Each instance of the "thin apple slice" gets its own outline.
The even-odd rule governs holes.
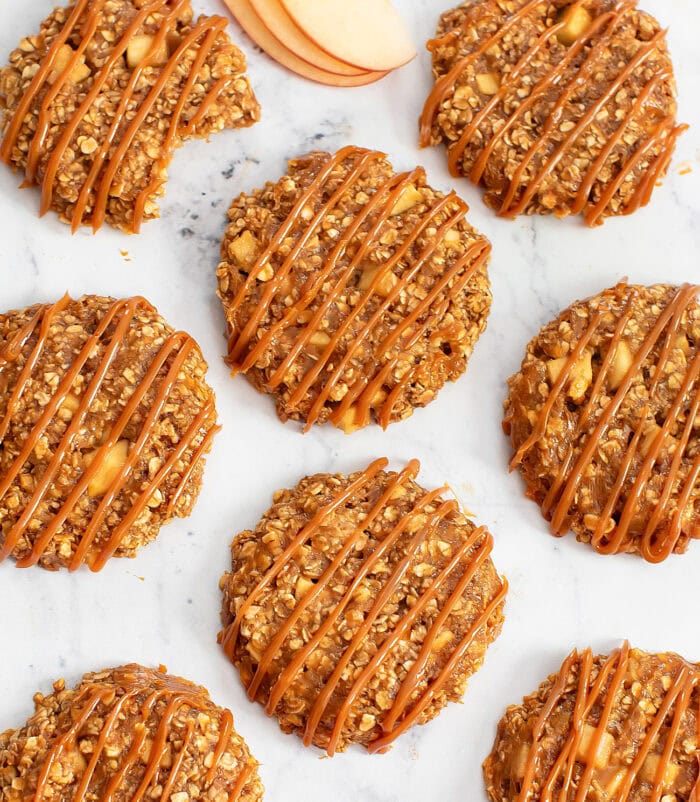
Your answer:
[[[323,70],[334,74],[355,76],[365,74],[368,70],[363,70],[343,62],[334,58],[313,43],[296,24],[282,6],[280,0],[250,0],[251,5],[263,24],[270,32],[276,38],[289,50],[308,63]]]
[[[313,66],[300,58],[281,43],[265,26],[255,12],[249,0],[224,0],[231,13],[251,39],[271,57],[283,66],[303,77],[323,84],[339,87],[349,87],[367,85],[385,76],[386,72],[369,72],[356,76],[344,76],[331,73]]]
[[[336,59],[363,69],[377,71],[389,71],[404,65],[415,57],[416,51],[404,22],[389,0],[296,0],[281,0],[282,5],[302,31],[318,46]]]

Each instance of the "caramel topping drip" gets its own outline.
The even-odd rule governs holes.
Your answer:
[[[574,96],[590,79],[599,62],[599,57],[608,52],[616,30],[624,21],[625,15],[636,8],[636,0],[618,0],[613,9],[596,17],[577,37],[561,58],[555,60],[548,72],[533,85],[525,98],[518,102],[506,120],[491,135],[484,135],[482,149],[467,176],[476,184],[481,183],[494,149],[537,103],[548,97],[556,97],[539,136],[522,157],[512,177],[503,177],[506,184],[498,215],[511,218],[524,213],[542,185],[594,123],[596,116],[665,41],[666,30],[660,31],[648,41],[643,42],[631,59],[620,67],[605,89],[559,142],[556,136],[564,112]],[[649,162],[622,214],[630,214],[649,202],[656,181],[667,169],[678,137],[687,129],[687,125],[677,125],[673,114],[662,116],[623,164],[614,165],[614,154],[632,124],[644,118],[647,107],[654,105],[654,92],[674,78],[668,66],[653,74],[639,92],[626,117],[621,120],[582,178],[578,192],[569,209],[570,214],[585,213],[585,222],[591,226],[598,224],[616,194],[631,172]],[[497,90],[474,115],[454,141],[448,142],[448,161],[451,173],[456,176],[462,174],[462,163],[468,146],[473,142],[492,111],[502,108],[536,58],[549,48],[566,23],[562,20],[548,26],[509,70],[504,72]],[[460,80],[489,49],[498,46],[513,27],[521,24],[530,16],[539,16],[543,0],[531,0],[504,18],[498,30],[475,49],[458,58],[448,72],[438,78],[424,106],[420,126],[420,144],[424,147],[433,142],[433,132],[442,104],[452,95]],[[431,51],[449,38],[457,38],[470,21],[468,17],[462,25],[445,36],[427,43]],[[587,47],[588,51],[576,70],[570,68]],[[614,178],[604,181],[600,176],[607,170],[614,169]],[[596,198],[593,188],[601,181],[600,197]],[[571,9],[581,7],[584,0],[574,0]]]
[[[567,657],[553,683],[534,726],[517,802],[557,802],[562,799],[583,802],[592,794],[596,795],[596,761],[603,739],[610,740],[616,736],[610,729],[615,709],[629,690],[632,657],[629,645],[626,641],[622,647],[606,658],[594,676],[594,656],[589,648],[582,653],[575,650]],[[652,754],[658,756],[649,802],[659,802],[664,788],[664,779],[671,764],[674,749],[684,750],[677,739],[685,716],[696,714],[691,708],[692,697],[700,682],[700,670],[692,664],[683,663],[664,686],[663,701],[640,733],[636,753],[615,763],[613,746],[610,767],[615,770],[618,781],[614,795],[607,797],[618,802],[627,802],[646,760]],[[548,723],[559,712],[561,699],[572,690],[574,682],[576,695],[568,735],[546,776],[537,776],[547,746],[546,735]],[[584,743],[584,731],[592,734]],[[663,739],[660,735],[668,721]],[[690,798],[695,799],[695,789]]]
[[[155,785],[163,786],[159,798],[169,799],[175,783],[182,784],[188,780],[182,773],[182,767],[195,735],[196,720],[190,714],[196,711],[211,715],[212,705],[203,689],[168,677],[146,675],[139,666],[137,670],[122,686],[106,685],[97,681],[87,683],[78,696],[71,726],[54,739],[41,767],[32,802],[38,802],[52,795],[52,770],[66,751],[74,750],[77,740],[87,727],[99,726],[99,730],[91,733],[97,737],[94,749],[83,773],[76,780],[77,784],[71,795],[72,802],[86,802],[91,799],[110,802],[132,788],[126,780],[136,772],[142,779],[130,798],[134,802],[150,798]],[[219,772],[233,731],[233,717],[229,710],[222,710],[219,722],[219,740],[204,779],[209,788]],[[105,756],[104,751],[126,719],[133,734],[129,747],[118,760],[116,768],[105,766],[105,762],[115,762]],[[229,800],[238,800],[254,768],[254,761],[249,761],[240,768],[240,773],[230,791]],[[164,768],[166,756],[173,745],[177,745],[169,768]],[[148,738],[152,742],[146,750]],[[114,676],[119,678],[119,669]]]
[[[493,544],[492,536],[482,527],[474,529],[455,552],[430,585],[396,625],[341,699],[337,700],[339,683],[358,648],[369,633],[385,605],[395,595],[421,547],[445,519],[459,510],[455,500],[441,500],[445,487],[424,494],[408,514],[398,520],[362,563],[338,602],[273,681],[267,694],[266,713],[272,715],[314,651],[339,622],[361,585],[379,563],[385,560],[401,539],[409,534],[404,555],[393,567],[362,623],[358,626],[331,674],[320,687],[307,719],[303,739],[306,746],[313,743],[321,721],[331,705],[338,708],[327,746],[328,755],[334,754],[352,708],[397,643],[407,637],[427,606],[435,603],[440,590],[447,585],[453,589],[425,636],[418,658],[406,676],[392,705],[381,722],[384,734],[367,746],[370,751],[385,751],[398,736],[412,725],[448,681],[456,665],[505,599],[507,584],[504,578],[493,598],[484,599],[484,606],[460,641],[454,644],[438,672],[428,670],[428,661],[439,634],[481,566],[489,559]],[[274,671],[273,664],[283,645],[304,613],[331,586],[338,571],[375,520],[380,519],[390,501],[400,489],[417,476],[420,465],[413,459],[400,473],[393,475],[359,526],[355,528],[309,592],[300,599],[262,654],[247,689],[249,698],[254,699],[260,694],[263,681]],[[258,601],[261,593],[290,562],[302,547],[329,523],[335,509],[352,502],[387,464],[386,458],[374,462],[350,484],[313,516],[270,567],[239,608],[235,617],[220,634],[220,642],[229,659],[233,660],[242,621],[250,607]],[[421,516],[427,521],[416,526]]]
[[[696,344],[694,356],[688,358],[685,375],[649,448],[643,452],[641,446],[646,426],[655,411],[651,406],[670,356],[673,343],[683,316],[696,301],[700,289],[699,285],[684,285],[678,289],[641,342],[617,388],[613,390],[609,385],[613,361],[631,317],[631,306],[638,291],[623,284],[615,289],[628,295],[613,332],[606,340],[608,349],[588,398],[570,433],[570,450],[567,458],[563,460],[542,505],[543,514],[550,519],[552,532],[561,537],[568,529],[569,512],[585,474],[596,454],[607,430],[615,423],[617,414],[631,389],[634,379],[651,353],[658,349],[658,357],[651,373],[649,388],[650,403],[642,410],[591,540],[592,544],[599,552],[609,554],[624,551],[632,536],[632,524],[642,502],[645,489],[665,445],[675,436],[675,451],[658,501],[642,534],[640,550],[643,557],[650,562],[661,562],[672,553],[683,532],[683,516],[697,495],[695,489],[700,472],[700,457],[695,459],[681,487],[681,462],[686,455],[700,407],[700,350]],[[591,316],[589,325],[570,353],[539,414],[529,437],[520,445],[511,461],[511,470],[515,469],[544,436],[552,410],[559,403],[579,359],[594,336],[598,335],[604,316],[615,312],[604,302]],[[669,515],[671,498],[674,488],[678,493],[677,507]],[[578,443],[581,452],[574,462],[573,449]],[[606,531],[606,526],[611,519],[615,524],[612,531]],[[684,422],[679,433],[675,432],[684,417]],[[600,413],[593,419],[594,412],[600,405]],[[609,398],[601,407],[601,398]]]
[[[111,71],[123,62],[130,41],[148,20],[158,19],[160,27],[155,33],[144,59],[134,68],[124,89],[104,142],[100,142],[88,175],[71,213],[71,225],[74,232],[83,223],[89,206],[92,214],[88,221],[96,232],[104,222],[114,182],[142,124],[162,96],[168,82],[174,79],[187,51],[196,47],[197,52],[179,96],[151,181],[136,199],[132,229],[137,234],[142,223],[146,198],[163,183],[158,167],[167,164],[179,137],[190,136],[226,87],[234,80],[236,76],[224,77],[215,82],[187,123],[183,122],[183,113],[193,87],[218,37],[226,28],[226,19],[220,16],[202,17],[169,55],[155,82],[132,116],[129,109],[146,68],[154,70],[158,56],[166,46],[168,34],[174,30],[181,12],[189,5],[189,0],[154,0],[144,5],[134,16],[107,56],[102,66],[93,72],[89,90],[71,118],[65,121],[65,126],[49,157],[43,176],[39,174],[39,162],[45,146],[54,104],[69,80],[73,69],[86,50],[97,28],[99,16],[107,0],[78,0],[60,33],[52,43],[11,119],[0,147],[0,159],[9,165],[25,118],[46,87],[59,51],[78,30],[82,41],[44,95],[38,110],[36,130],[30,144],[24,185],[40,184],[42,194],[41,214],[52,207],[55,180],[60,164],[66,158],[81,123],[106,89]]]
[[[187,358],[197,346],[193,339],[185,332],[175,332],[166,338],[152,357],[143,379],[120,410],[105,439],[66,497],[33,539],[31,552],[16,562],[22,568],[36,565],[72,514],[141,405],[152,390],[156,391],[136,438],[129,445],[128,455],[115,474],[76,544],[68,567],[72,572],[85,563],[98,572],[115,553],[157,489],[165,486],[166,480],[189,449],[193,450],[192,463],[184,470],[169,502],[168,514],[172,513],[196,464],[207,450],[218,427],[210,425],[215,412],[213,397],[206,400],[184,434],[155,475],[141,486],[125,516],[111,528],[105,541],[96,546],[96,539],[104,540],[104,527],[113,502],[121,496],[144,454]],[[0,499],[4,497],[30,459],[33,450],[69,394],[76,379],[100,350],[99,359],[91,371],[72,418],[23,510],[0,544],[0,562],[7,558],[27,534],[30,523],[49,492],[60,470],[73,451],[77,436],[85,426],[88,414],[119,354],[121,345],[131,326],[138,307],[148,303],[142,297],[114,302],[83,345],[24,441],[20,452],[0,478]],[[33,369],[46,346],[50,328],[71,299],[66,296],[54,305],[41,306],[32,319],[0,352],[0,375],[9,362],[19,359],[22,347],[35,335],[36,340],[19,375],[0,426],[0,446],[32,375]]]
[[[347,146],[333,155],[301,194],[292,211],[256,259],[228,309],[229,333],[227,361],[234,373],[251,371],[269,346],[295,325],[299,329],[285,356],[265,383],[271,390],[289,381],[291,368],[305,357],[312,339],[328,313],[356,278],[368,254],[377,246],[383,227],[402,193],[424,174],[421,168],[387,178],[338,237],[335,246],[283,315],[254,342],[261,324],[303,250],[323,221],[371,164],[384,158],[384,154]],[[396,387],[390,402],[376,403],[376,396],[402,354],[429,331],[431,313],[445,297],[456,298],[467,286],[475,273],[487,263],[491,246],[485,238],[478,238],[463,255],[448,266],[429,289],[427,295],[405,319],[396,322],[367,362],[368,374],[357,378],[337,406],[332,395],[361,349],[370,342],[374,331],[388,319],[401,294],[422,272],[429,268],[447,233],[463,222],[469,207],[452,191],[446,196],[437,200],[388,257],[384,259],[358,301],[336,327],[284,402],[289,411],[298,410],[306,397],[312,396],[311,408],[305,418],[305,431],[309,430],[330,404],[333,408],[329,419],[337,425],[351,406],[358,404],[358,424],[365,425],[371,420],[370,404],[384,427],[390,423],[394,399],[405,384]],[[259,275],[273,265],[274,273],[261,292],[258,303],[240,329],[232,325],[246,298],[254,291]],[[333,170],[350,160],[346,176],[307,222],[304,216],[316,196],[324,197],[324,187]],[[282,260],[277,256],[279,246],[289,237],[294,243]],[[348,247],[358,237],[361,242],[349,258]],[[388,277],[396,279],[387,291],[380,291]],[[426,238],[426,231],[436,227],[436,235]],[[308,315],[307,323],[298,324],[304,312]],[[422,238],[420,253],[413,254]]]

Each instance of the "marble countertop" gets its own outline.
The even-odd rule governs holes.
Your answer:
[[[135,561],[113,560],[101,575],[17,571],[10,562],[0,566],[0,730],[20,724],[31,711],[31,695],[61,675],[72,685],[84,672],[130,661],[159,665],[208,686],[216,702],[233,708],[238,726],[260,761],[267,800],[396,802],[485,800],[480,764],[489,751],[499,715],[555,669],[574,644],[607,651],[625,638],[646,649],[679,651],[690,659],[700,660],[700,639],[696,618],[700,544],[656,567],[632,557],[600,557],[571,537],[552,539],[536,505],[525,499],[520,476],[506,472],[509,447],[500,425],[506,378],[518,369],[527,341],[564,306],[627,277],[641,283],[700,280],[700,51],[696,45],[700,15],[696,0],[645,0],[643,5],[668,25],[680,92],[680,118],[693,126],[680,141],[668,177],[645,210],[589,231],[578,220],[530,219],[500,221],[481,203],[479,191],[463,180],[457,188],[472,207],[470,218],[495,244],[490,270],[495,301],[486,333],[478,344],[466,376],[443,391],[437,401],[384,433],[375,426],[348,437],[328,426],[303,436],[294,425],[281,425],[269,400],[257,395],[243,378],[230,379],[224,364],[223,316],[215,295],[215,270],[227,207],[234,196],[281,175],[287,158],[314,148],[334,149],[349,143],[386,150],[400,170],[424,164],[432,184],[445,190],[452,186],[441,149],[418,151],[416,120],[430,84],[429,57],[422,48],[416,61],[376,85],[351,91],[324,88],[290,75],[260,53],[232,22],[230,32],[248,54],[250,76],[263,108],[263,120],[252,129],[218,135],[209,143],[191,142],[175,156],[161,220],[145,224],[141,235],[130,238],[106,227],[95,236],[85,229],[75,236],[51,214],[39,221],[37,191],[17,191],[18,177],[0,169],[0,306],[3,310],[55,299],[65,292],[147,296],[173,325],[193,332],[209,361],[223,429],[208,460],[203,491],[192,518],[171,524]],[[276,722],[246,700],[237,675],[215,643],[220,605],[218,579],[229,564],[228,546],[235,533],[256,523],[276,488],[293,485],[306,472],[355,470],[384,454],[398,467],[416,455],[423,462],[422,483],[432,487],[447,481],[462,504],[495,533],[494,561],[511,583],[503,632],[468,688],[463,705],[451,705],[432,724],[409,731],[388,755],[371,756],[356,748],[331,760],[279,731]],[[25,0],[21,5],[4,1],[0,41],[1,58],[49,12],[53,0]],[[419,44],[432,33],[442,4],[426,0],[400,0]],[[193,0],[197,10],[222,12],[218,0]]]

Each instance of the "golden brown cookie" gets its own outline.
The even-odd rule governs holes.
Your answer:
[[[685,552],[690,539],[700,537],[700,307],[697,286],[636,286],[622,283],[596,296],[573,304],[530,341],[520,372],[510,379],[504,426],[515,451],[510,468],[519,467],[527,485],[527,495],[539,503],[555,535],[562,535],[572,528],[579,540],[590,543],[601,553],[635,552],[652,562],[661,562],[673,552]]]
[[[228,362],[234,373],[244,373],[256,389],[273,395],[280,419],[302,420],[306,427],[329,420],[349,433],[375,420],[385,427],[431,402],[446,381],[453,381],[463,373],[475,343],[485,326],[491,300],[486,266],[491,246],[466,220],[467,206],[453,191],[446,196],[428,186],[422,168],[396,175],[384,154],[348,146],[334,154],[316,152],[290,162],[287,176],[248,195],[242,195],[231,205],[218,273],[219,293],[226,314],[228,337]]]
[[[174,518],[189,516],[201,486],[204,459],[217,429],[214,393],[205,382],[206,364],[195,341],[186,333],[174,331],[144,298],[117,300],[88,295],[74,302],[67,295],[58,302],[0,314],[0,561],[11,555],[21,568],[37,564],[52,571],[65,566],[74,571],[84,563],[99,571],[111,556],[135,556],[137,549],[155,539],[161,526]]]
[[[259,117],[259,107],[245,76],[245,56],[228,40],[225,17],[194,17],[189,0],[78,0],[70,6],[56,9],[42,24],[40,34],[24,38],[10,57],[9,65],[0,71],[0,159],[25,174],[25,184],[41,186],[41,214],[53,208],[75,230],[84,223],[98,229],[105,221],[128,232],[138,232],[141,222],[158,216],[158,198],[162,196],[173,151],[191,137],[206,137],[222,129],[252,125]]]
[[[552,675],[521,704],[509,707],[499,724],[494,749],[484,763],[486,787],[490,802],[553,802],[557,800],[593,800],[604,802],[694,802],[700,790],[698,781],[699,741],[700,668],[672,653],[650,654],[625,645],[608,656],[594,656],[589,648],[582,653],[574,651],[565,660],[558,674]]]
[[[224,627],[219,639],[228,658],[237,666],[250,699],[259,701],[285,732],[294,732],[332,755],[357,742],[372,752],[385,751],[402,732],[433,719],[448,701],[460,701],[469,677],[481,666],[487,647],[500,634],[507,583],[498,576],[490,557],[493,539],[484,527],[477,527],[463,515],[455,501],[442,498],[445,488],[427,492],[415,482],[420,464],[412,460],[401,473],[387,472],[384,458],[351,476],[322,474],[304,478],[295,489],[280,491],[254,531],[242,532],[232,543],[232,570],[222,578]]]
[[[56,681],[53,694],[34,696],[36,711],[23,727],[0,734],[0,798],[5,802],[23,802],[38,799],[54,802],[86,802],[90,800],[186,802],[194,798],[214,802],[260,802],[264,791],[257,772],[258,763],[251,755],[245,741],[236,733],[231,712],[212,703],[206,690],[183,679],[137,665],[130,665],[86,675],[76,688],[67,691],[63,680]]]
[[[463,175],[485,190],[484,202],[505,218],[527,213],[566,215],[583,213],[588,225],[601,224],[606,216],[628,214],[648,203],[655,185],[666,172],[678,137],[687,126],[676,125],[676,87],[664,31],[653,17],[637,8],[635,0],[469,0],[441,17],[436,37],[427,44],[432,54],[435,85],[426,102],[421,120],[421,145],[446,143],[450,170],[455,175]]]

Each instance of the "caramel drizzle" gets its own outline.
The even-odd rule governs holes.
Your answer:
[[[23,568],[36,565],[77,505],[112,448],[116,444],[138,408],[158,381],[158,389],[136,440],[131,446],[127,459],[100,501],[77,545],[68,567],[73,572],[86,562],[93,571],[99,571],[114,554],[156,490],[162,485],[189,448],[194,448],[193,464],[202,458],[218,428],[208,426],[207,422],[214,413],[214,401],[208,398],[162,467],[139,493],[124,518],[115,526],[106,542],[92,554],[94,542],[114,500],[120,496],[142,455],[187,358],[197,345],[185,332],[176,332],[167,337],[152,359],[144,376],[111,428],[107,437],[62,504],[35,540],[30,553],[17,561],[17,566]],[[17,546],[69,454],[130,327],[139,304],[148,304],[142,297],[114,302],[79,352],[23,444],[22,449],[0,481],[0,499],[4,496],[20,474],[40,438],[71,391],[74,382],[102,342],[107,329],[114,324],[114,332],[105,344],[104,351],[79,401],[77,409],[26,506],[0,546],[0,562],[10,555]],[[0,351],[0,373],[21,355],[20,343],[24,346],[39,325],[37,340],[19,376],[0,427],[1,444],[38,360],[46,345],[50,327],[71,300],[66,296],[55,304],[40,307],[28,325],[22,328],[8,345]],[[191,464],[180,479],[167,509],[171,514],[195,466]],[[164,378],[157,378],[170,359],[170,364]]]
[[[679,492],[678,505],[664,529],[658,530],[659,525],[667,516],[672,492],[680,477],[681,462],[689,444],[695,418],[700,409],[698,382],[700,375],[700,350],[696,345],[694,357],[689,362],[685,377],[666,415],[664,422],[646,455],[641,455],[640,445],[650,409],[646,406],[640,417],[591,541],[599,552],[609,554],[624,551],[629,539],[631,525],[654,467],[689,399],[687,418],[665,481],[663,491],[642,535],[640,549],[643,557],[650,562],[661,562],[671,554],[683,532],[683,516],[691,501],[700,472],[700,458],[696,458]],[[605,381],[631,315],[631,306],[637,292],[633,287],[629,290],[625,305],[608,344],[608,350],[586,404],[571,435],[571,446],[568,457],[563,461],[542,505],[543,514],[551,520],[552,533],[560,537],[567,531],[569,512],[581,482],[607,429],[611,425],[644,361],[664,337],[649,389],[649,397],[653,400],[683,315],[695,301],[700,286],[684,285],[678,289],[640,345],[624,378],[598,417],[590,432],[586,432],[593,411],[606,392]],[[530,435],[517,450],[511,462],[511,470],[515,469],[544,435],[550,415],[568,383],[574,366],[597,331],[605,314],[612,310],[602,305],[592,316],[589,326],[570,354],[541,411]],[[625,497],[619,520],[613,530],[606,534],[605,529],[619,502],[631,468],[635,461],[639,462],[636,475]],[[586,435],[577,461],[572,465],[573,446]],[[627,285],[621,284],[616,289],[623,292]]]
[[[383,642],[373,657],[345,694],[329,735],[327,753],[334,754],[352,707],[397,643],[407,637],[413,625],[430,602],[435,600],[441,587],[457,577],[456,585],[426,636],[415,664],[404,680],[392,707],[382,722],[383,735],[368,746],[369,751],[384,751],[403,732],[411,726],[448,680],[455,666],[504,600],[507,590],[506,581],[473,622],[436,676],[430,678],[429,661],[437,636],[479,569],[489,558],[493,543],[491,535],[482,526],[472,532],[426,590]],[[454,500],[443,501],[440,497],[445,487],[424,494],[408,515],[399,520],[361,565],[340,600],[304,645],[274,679],[267,695],[266,713],[271,716],[312,653],[339,622],[358,589],[376,565],[387,557],[418,516],[437,502],[437,507],[427,514],[427,521],[414,532],[407,543],[405,556],[398,561],[314,702],[307,718],[303,739],[306,746],[314,742],[319,727],[347,667],[388,601],[397,591],[422,544],[436,532],[441,522],[459,508]],[[247,690],[250,700],[256,699],[284,643],[305,612],[331,584],[337,572],[369,527],[384,511],[394,494],[417,476],[420,465],[413,459],[401,472],[392,476],[383,492],[367,513],[367,517],[353,531],[310,591],[301,598],[262,654]],[[229,659],[233,660],[242,620],[263,591],[327,522],[334,511],[358,495],[387,464],[386,458],[374,462],[345,489],[318,511],[275,561],[242,604],[233,620],[220,635],[220,642]],[[428,683],[418,699],[413,698],[422,683]]]
[[[95,33],[105,0],[78,0],[64,27],[49,48],[43,61],[19,103],[0,147],[0,160],[10,165],[23,123],[47,82],[59,51],[77,29],[81,30],[81,42],[42,100],[38,113],[36,131],[30,143],[25,174],[25,186],[40,183],[42,192],[41,215],[52,207],[56,174],[84,118],[105,88],[111,71],[124,56],[129,42],[148,18],[167,9],[144,60],[133,70],[122,96],[106,137],[97,150],[88,175],[72,211],[70,220],[73,232],[82,224],[92,195],[95,195],[90,222],[94,231],[99,230],[107,215],[111,188],[141,125],[151,111],[170,79],[174,77],[182,58],[188,49],[197,46],[198,51],[176,105],[156,166],[167,164],[179,138],[191,136],[216,99],[236,77],[223,77],[215,82],[188,123],[183,125],[182,115],[193,86],[218,37],[226,27],[226,18],[215,16],[200,19],[174,50],[131,120],[127,120],[127,112],[145,68],[154,66],[153,61],[189,0],[155,0],[139,10],[116,44],[103,65],[94,75],[88,93],[72,117],[68,120],[49,158],[43,178],[38,175],[39,162],[50,125],[52,104],[69,81],[71,74]],[[154,169],[152,179],[135,200],[132,228],[137,234],[144,216],[145,201],[165,182]]]
[[[281,336],[318,297],[324,285],[345,256],[348,244],[369,224],[368,229],[357,251],[345,266],[266,383],[266,387],[273,390],[285,382],[297,359],[304,354],[314,333],[321,325],[325,315],[350,283],[377,239],[395,204],[407,186],[424,175],[421,168],[391,177],[380,187],[340,236],[325,261],[296,302],[253,345],[252,340],[278,292],[293,269],[297,258],[324,218],[358,179],[367,165],[382,158],[384,154],[348,147],[335,154],[302,193],[288,217],[267,246],[259,255],[233,300],[227,316],[232,320],[256,285],[257,276],[269,264],[284,238],[294,235],[294,245],[263,290],[259,302],[240,331],[230,329],[228,362],[234,374],[251,370],[268,347]],[[465,218],[469,207],[452,192],[437,201],[391,256],[382,263],[359,301],[330,336],[330,340],[292,391],[286,405],[289,411],[297,410],[313,386],[323,376],[322,385],[314,397],[305,421],[305,432],[320,418],[347,366],[405,289],[431,260],[447,232]],[[357,423],[364,425],[370,422],[372,401],[402,354],[428,332],[427,312],[452,284],[451,297],[457,296],[487,260],[490,253],[490,244],[482,238],[475,241],[464,255],[445,271],[422,302],[394,328],[372,355],[379,368],[373,376],[358,380],[331,414],[330,419],[337,424],[353,403],[358,405]],[[438,216],[449,211],[450,216],[437,227],[437,231],[383,299],[377,290],[430,226],[435,226]],[[307,224],[301,212],[321,190],[330,174],[347,159],[355,160],[343,181]],[[379,297],[378,307],[355,335],[342,356],[335,353],[371,301]],[[390,402],[375,406],[382,426],[388,426],[397,394],[396,390]],[[391,357],[390,350],[399,347],[398,353]]]
[[[527,111],[540,99],[558,87],[567,68],[586,46],[593,43],[581,66],[563,87],[543,127],[541,135],[525,154],[508,184],[498,215],[511,218],[523,213],[542,184],[592,123],[597,113],[622,87],[635,70],[649,57],[665,38],[667,31],[659,31],[649,42],[645,43],[556,148],[542,157],[539,169],[523,183],[528,167],[550,142],[549,136],[558,124],[573,93],[588,80],[600,53],[608,48],[615,30],[627,12],[636,6],[636,0],[619,0],[614,10],[598,16],[569,48],[566,54],[532,89],[501,127],[486,140],[469,174],[472,183],[479,184],[495,146]],[[655,88],[673,77],[669,68],[651,77],[641,91],[626,118],[622,120],[583,178],[570,212],[578,215],[590,204],[584,220],[590,226],[596,225],[629,174],[643,162],[654,148],[661,145],[659,152],[640,178],[634,193],[622,212],[628,215],[648,203],[657,180],[667,169],[678,137],[688,128],[684,125],[676,125],[673,115],[666,115],[619,169],[615,178],[603,187],[600,198],[594,202],[591,194],[609,157],[621,143],[625,132],[632,121],[641,115]],[[448,143],[448,164],[453,175],[459,175],[465,151],[492,110],[505,101],[508,92],[515,89],[519,78],[529,69],[535,56],[539,54],[565,25],[563,21],[552,25],[542,33],[508,73],[504,73],[499,89],[474,116],[455,142]],[[492,46],[498,44],[513,26],[523,21],[542,1],[534,0],[505,18],[499,30],[475,50],[458,59],[450,70],[438,79],[426,102],[421,119],[421,146],[430,145],[433,127],[441,105],[454,89],[463,72]],[[449,34],[456,36],[469,23],[469,19]],[[435,49],[444,38],[430,41],[427,49]],[[575,0],[574,6],[580,6],[583,0]]]
[[[47,754],[39,776],[32,802],[41,802],[51,791],[51,770],[66,750],[74,750],[78,738],[88,723],[94,723],[99,705],[114,706],[105,718],[89,762],[71,797],[74,802],[83,802],[87,799],[98,799],[102,802],[110,802],[124,790],[125,779],[143,760],[144,744],[149,733],[148,728],[158,702],[168,701],[159,719],[139,785],[130,798],[134,802],[144,799],[152,786],[162,785],[161,798],[168,799],[180,773],[195,731],[195,722],[189,717],[179,738],[181,742],[166,778],[160,776],[162,762],[167,754],[176,717],[185,709],[202,712],[208,709],[207,701],[193,689],[174,690],[167,687],[150,691],[140,706],[140,715],[132,726],[133,740],[119,767],[107,778],[97,779],[98,784],[104,783],[104,787],[91,788],[103,752],[116,727],[129,715],[124,709],[150,688],[144,685],[125,688],[122,696],[114,702],[115,689],[89,685],[79,694],[76,705],[83,704],[69,729],[56,739]],[[233,717],[230,711],[223,709],[219,723],[219,739],[204,780],[207,788],[213,783],[233,731]],[[253,771],[253,764],[250,760],[243,766],[229,795],[229,802],[234,802],[239,799]]]
[[[533,741],[527,757],[525,772],[517,802],[560,802],[575,790],[574,802],[584,802],[592,791],[595,777],[595,756],[611,722],[611,717],[619,696],[624,690],[624,683],[629,665],[630,649],[626,641],[622,647],[611,654],[603,663],[597,676],[593,678],[593,654],[589,648],[581,654],[575,649],[563,663],[533,728]],[[650,754],[668,717],[672,717],[651,790],[650,802],[659,802],[664,788],[663,779],[667,772],[684,715],[689,712],[693,693],[700,681],[700,674],[695,667],[685,664],[678,671],[647,731],[632,762],[615,767],[624,770],[624,778],[614,796],[616,802],[627,801],[644,762]],[[547,776],[535,781],[547,723],[567,691],[571,672],[578,670],[575,702],[569,734]],[[585,726],[595,706],[602,705],[600,716],[595,725],[585,759],[577,757]],[[573,775],[578,764],[584,769],[577,781]],[[691,799],[695,799],[699,780],[692,791]]]

